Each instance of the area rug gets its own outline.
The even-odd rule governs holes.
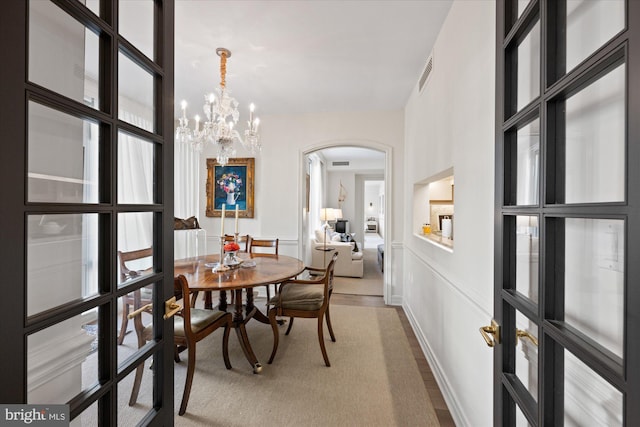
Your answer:
[[[438,421],[397,313],[393,308],[347,306],[333,304],[331,311],[337,342],[331,342],[325,326],[325,339],[331,368],[324,365],[317,338],[317,322],[313,319],[297,319],[289,336],[284,335],[286,325],[281,327],[280,345],[273,365],[265,363],[270,355],[273,337],[269,326],[252,321],[247,324],[249,337],[256,355],[264,366],[262,374],[253,374],[233,332],[230,338],[230,357],[233,369],[225,370],[221,353],[221,330],[198,344],[196,369],[187,414],[175,417],[175,426],[438,426]],[[134,425],[150,409],[151,391],[149,384],[152,372],[146,368],[139,403],[132,407],[127,406],[128,377],[119,388],[119,423]],[[186,353],[182,363],[175,364],[175,411],[177,415],[183,390],[186,362]]]
[[[363,249],[364,274],[362,278],[338,277],[334,277],[334,293],[345,294],[366,295],[383,296],[383,275],[377,260],[377,248]]]

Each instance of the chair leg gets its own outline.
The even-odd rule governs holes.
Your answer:
[[[294,317],[290,317],[289,324],[289,325],[285,334],[285,335],[289,335],[291,329],[292,329]]]
[[[268,307],[269,303],[270,299],[271,299],[270,294],[270,285],[266,285],[267,302],[266,304]]]
[[[226,369],[230,369],[232,368],[229,357],[228,350],[228,344],[230,332],[232,327],[231,316],[229,313],[229,322],[225,325],[224,329],[223,338],[223,349],[222,347],[224,361]]]
[[[136,404],[140,388],[142,378],[144,370],[144,361],[136,369],[134,380],[129,402],[129,406],[132,406]]]
[[[319,315],[318,320],[318,335],[320,346],[325,363],[327,367],[331,366],[327,355],[324,340],[323,333],[324,321],[323,317],[324,315],[323,313]]]
[[[333,331],[331,322],[330,317],[330,307],[331,306],[327,305],[325,316],[327,325],[331,338],[332,342],[336,342],[336,339]]]
[[[186,376],[184,390],[180,408],[179,411],[179,415],[184,415],[188,402],[190,394],[190,391],[193,379],[195,367],[196,346],[195,343],[189,343],[188,348],[188,357],[187,374]]]
[[[276,318],[276,314],[277,308],[272,308],[269,312],[269,319],[272,329],[274,337],[274,341],[271,355],[268,362],[270,364],[272,363],[275,357],[277,350],[279,342],[279,333],[278,326]]]
[[[122,318],[121,323],[121,327],[120,332],[118,336],[117,343],[118,345],[122,345],[123,342],[126,334],[128,322],[129,306],[129,304],[128,304],[123,301]]]
[[[180,363],[181,361],[180,356],[179,358],[179,353],[180,351],[178,345],[174,346],[174,360],[176,363]]]

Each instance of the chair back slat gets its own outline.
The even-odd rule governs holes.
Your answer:
[[[174,278],[174,296],[176,297],[176,301],[183,300],[182,309],[178,314],[183,318],[185,331],[191,331],[191,318],[189,296],[191,291],[188,285],[188,281],[184,275],[179,275]]]
[[[257,239],[251,238],[249,245],[249,253],[265,253],[265,251],[258,249],[258,251],[254,250],[257,248],[275,248],[273,254],[278,255],[279,243],[279,239]]]
[[[132,272],[137,270],[129,267],[126,263],[128,262],[141,260],[147,258],[153,258],[153,248],[149,247],[149,248],[140,249],[131,251],[118,251],[117,254],[119,260],[120,270],[120,275],[123,282],[129,275],[133,276]]]

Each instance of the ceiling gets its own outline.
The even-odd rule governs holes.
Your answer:
[[[246,120],[249,102],[255,103],[257,116],[346,111],[398,110],[404,108],[411,92],[415,87],[451,4],[451,0],[397,1],[252,1],[176,0],[175,15],[175,85],[176,115],[180,114],[179,103],[183,98],[188,104],[188,116],[201,115],[204,96],[220,84],[219,58],[214,51],[220,46],[233,52],[227,63],[226,87],[240,103],[241,121]]]
[[[326,148],[321,150],[322,157],[324,158],[327,170],[331,172],[338,172],[343,171],[354,172],[356,171],[374,173],[383,173],[385,166],[385,153],[377,150],[359,147],[346,147],[338,147]],[[349,165],[334,165],[333,162],[349,162]]]

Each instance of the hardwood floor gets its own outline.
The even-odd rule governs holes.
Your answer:
[[[450,427],[455,426],[454,422],[428,363],[424,355],[417,339],[404,312],[401,307],[394,306],[393,308],[397,311],[419,369],[432,404],[434,408],[441,426]],[[386,305],[382,297],[378,296],[369,296],[342,294],[333,294],[331,298],[331,304],[361,306],[385,307]]]

